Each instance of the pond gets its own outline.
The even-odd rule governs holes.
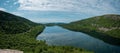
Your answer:
[[[39,35],[38,36],[36,39],[39,40],[45,40],[48,45],[64,46],[70,46],[82,48],[88,50],[94,51],[96,53],[119,53],[120,51],[120,46],[112,45],[105,42],[99,39],[93,37],[87,34],[80,32],[71,31],[66,29],[59,26],[50,26],[48,27],[47,25],[43,32]]]

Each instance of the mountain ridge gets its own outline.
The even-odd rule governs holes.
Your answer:
[[[22,33],[28,30],[32,27],[38,24],[36,23],[35,23],[29,20],[22,17],[11,14],[3,11],[0,11],[0,32],[2,33],[13,34],[18,33]]]

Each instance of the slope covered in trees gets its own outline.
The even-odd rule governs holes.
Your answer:
[[[11,14],[6,12],[0,11],[0,32],[8,34],[13,34],[20,33],[24,32],[28,30],[32,27],[36,25],[38,25],[24,18]]]
[[[111,43],[115,42],[115,44],[119,45],[120,43],[120,15],[109,14],[107,15],[98,16],[86,19],[74,22],[68,23],[70,24],[65,24],[61,25],[61,26],[70,30],[83,32],[91,35],[91,36],[99,38],[107,42]]]

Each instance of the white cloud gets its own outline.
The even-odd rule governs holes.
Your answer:
[[[1,8],[0,6],[0,10],[5,11],[7,10],[5,8]]]
[[[20,8],[22,10],[40,10],[44,11],[45,10],[49,10],[58,11],[58,10],[62,11],[66,10],[65,11],[71,8],[72,6],[72,4],[69,4],[69,0],[68,2],[64,0],[19,0],[20,5],[21,3]]]
[[[109,0],[19,0],[18,2],[20,5],[21,6],[17,9],[22,10],[30,10],[45,11],[72,11],[86,13],[94,13],[92,14],[97,13],[99,14],[104,13],[110,13],[114,11],[116,11],[116,9],[108,2]],[[113,0],[110,0],[111,1]]]

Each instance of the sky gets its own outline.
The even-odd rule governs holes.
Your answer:
[[[20,16],[28,19],[34,22],[43,23],[57,23],[61,22],[68,23],[70,22],[79,20],[88,18],[96,16],[104,15],[105,14],[120,14],[120,0],[0,0],[0,10],[4,11]]]

